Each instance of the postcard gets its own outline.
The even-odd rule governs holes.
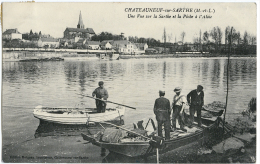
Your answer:
[[[2,148],[2,162],[7,163],[140,163],[256,163],[256,130],[257,50],[257,2],[249,2],[122,2],[3,2],[2,7],[2,102],[1,106]]]

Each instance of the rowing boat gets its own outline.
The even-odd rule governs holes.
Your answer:
[[[33,114],[35,118],[49,122],[58,123],[58,124],[79,125],[85,124],[90,125],[96,123],[94,122],[111,121],[115,119],[119,119],[121,120],[124,115],[125,111],[124,107],[119,106],[115,108],[109,108],[103,113],[97,113],[97,110],[94,108],[86,108],[82,109],[76,108],[66,108],[60,107],[62,108],[56,108],[44,107],[40,105],[36,107],[35,108]]]
[[[127,136],[125,136],[122,138],[117,141],[119,142],[107,142],[102,139],[102,135],[95,135],[83,134],[82,132],[82,135],[83,139],[88,141],[92,143],[94,145],[107,149],[111,152],[123,155],[130,157],[145,157],[150,156],[156,154],[156,149],[149,143],[151,143],[149,139],[140,137],[135,138]],[[165,140],[159,149],[159,153],[164,153],[178,148],[189,144],[195,142],[206,142],[210,137],[208,136],[214,135],[219,132],[219,129],[221,131],[219,124],[222,119],[220,117],[216,117],[218,118],[214,121],[214,123],[209,126],[205,126],[199,127],[195,125],[190,129],[188,128],[186,133],[180,130],[175,131],[171,133],[171,139],[169,140]],[[151,136],[146,136],[149,137],[153,137]]]

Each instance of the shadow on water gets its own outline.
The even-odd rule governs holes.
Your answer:
[[[91,135],[95,134],[104,128],[112,127],[113,126],[102,124],[102,125],[98,123],[87,125],[88,124],[80,125],[71,125],[61,124],[40,120],[39,126],[37,128],[34,135],[35,138],[51,136],[57,136],[55,137],[64,136],[81,136],[81,133],[89,134]],[[117,119],[112,121],[106,121],[108,122],[117,125],[124,125],[124,119],[120,120]]]

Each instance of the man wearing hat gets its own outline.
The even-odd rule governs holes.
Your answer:
[[[184,95],[180,95],[181,91],[181,88],[180,87],[176,87],[174,90],[174,92],[177,94],[173,97],[172,110],[173,108],[172,121],[172,125],[173,127],[172,131],[175,131],[176,129],[176,119],[178,119],[178,122],[180,126],[180,129],[186,132],[188,131],[184,128],[184,120],[182,119],[182,115],[184,107],[184,103],[186,102],[185,97]]]
[[[170,106],[170,101],[166,98],[164,97],[165,93],[165,91],[161,91],[160,89],[159,94],[160,98],[158,98],[155,100],[154,109],[154,114],[156,115],[156,119],[158,124],[158,136],[163,136],[162,133],[162,125],[164,125],[165,132],[165,136],[166,140],[170,140]]]
[[[197,89],[193,90],[187,95],[187,99],[188,103],[190,106],[190,118],[191,124],[189,125],[191,128],[193,121],[194,123],[194,113],[197,112],[198,124],[198,126],[201,126],[201,111],[202,107],[204,104],[204,97],[203,86],[199,85],[198,84]]]
[[[96,100],[96,105],[97,111],[98,113],[105,112],[106,108],[106,104],[105,100],[106,101],[108,97],[108,93],[106,89],[104,87],[104,83],[105,82],[101,81],[98,83],[99,87],[94,90],[92,94],[93,98],[95,95],[96,97],[97,98],[102,100]],[[100,101],[103,100],[105,101]]]

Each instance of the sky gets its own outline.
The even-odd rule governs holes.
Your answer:
[[[135,3],[109,2],[105,3],[83,2],[72,3],[72,2],[55,3],[47,2],[25,3],[2,3],[3,7],[2,15],[3,17],[3,33],[6,29],[17,28],[19,32],[24,33],[30,32],[30,30],[37,33],[40,31],[44,34],[49,34],[56,38],[62,38],[64,30],[68,27],[77,28],[80,10],[82,15],[83,21],[85,28],[93,28],[96,34],[98,34],[103,31],[106,31],[116,35],[117,34],[124,33],[126,37],[131,36],[144,37],[146,38],[151,37],[162,41],[163,31],[165,27],[167,37],[171,34],[172,38],[169,42],[174,42],[176,36],[176,41],[180,41],[182,31],[186,33],[184,40],[186,42],[192,42],[195,37],[199,37],[200,30],[203,32],[212,30],[213,27],[219,26],[223,33],[223,39],[224,37],[224,31],[227,26],[232,26],[243,35],[245,31],[252,35],[256,36],[257,28],[257,24],[256,20],[257,10],[256,4],[252,2],[241,2],[237,3],[233,2],[229,3],[189,3],[168,3],[170,2],[158,3],[153,2],[145,3]],[[129,8],[140,8],[141,11],[145,8],[157,8],[155,9],[162,8],[164,11],[159,12],[129,12]],[[153,17],[151,18],[137,18],[138,14],[146,16],[146,15]],[[196,14],[198,16],[207,16],[212,18],[201,19],[203,18],[195,18]],[[172,18],[159,18],[160,13],[163,17],[168,14]],[[184,14],[189,16],[193,16],[193,18],[183,18]],[[173,18],[173,16],[180,14],[181,18]],[[135,18],[128,18],[130,13]],[[200,12],[194,12],[200,8]],[[172,10],[169,12],[164,12],[166,10]],[[153,18],[155,14],[158,18]],[[177,8],[182,8],[182,11],[181,11]],[[185,8],[185,12],[183,12],[183,8]],[[172,12],[174,8],[176,12]],[[206,10],[206,12],[201,12]]]

